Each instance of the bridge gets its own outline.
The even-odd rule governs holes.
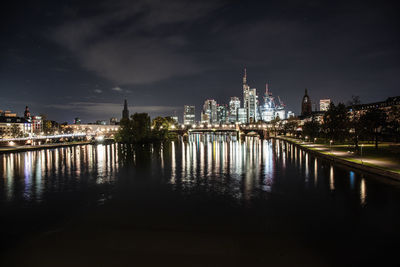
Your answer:
[[[0,145],[4,146],[5,145],[11,146],[19,144],[19,145],[24,144],[41,144],[42,142],[46,142],[50,140],[54,141],[57,140],[68,139],[72,139],[81,140],[88,137],[88,136],[93,138],[94,134],[80,133],[74,133],[70,134],[65,134],[47,135],[33,136],[29,137],[11,138],[0,138]]]
[[[181,138],[190,140],[197,139],[203,140],[204,138],[211,141],[218,140],[227,140],[234,139],[238,140],[247,136],[258,136],[263,139],[268,138],[270,134],[272,126],[267,124],[251,124],[241,125],[237,124],[233,125],[234,124],[221,125],[217,124],[213,125],[209,124],[207,125],[182,125],[179,127],[170,129],[170,131],[175,131]]]

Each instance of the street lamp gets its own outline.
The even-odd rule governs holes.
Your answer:
[[[333,140],[330,140],[330,149],[332,155],[332,144]]]
[[[363,165],[362,154],[363,148],[363,144],[361,144],[361,162]]]
[[[316,139],[318,138],[314,138],[314,143],[316,143]]]

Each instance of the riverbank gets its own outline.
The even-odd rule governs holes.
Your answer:
[[[8,153],[21,152],[37,150],[45,149],[62,147],[69,146],[84,145],[89,144],[92,142],[90,141],[78,141],[76,142],[69,142],[63,143],[35,145],[36,146],[29,145],[13,147],[0,147],[0,153]]]
[[[307,142],[299,139],[281,136],[277,136],[276,139],[284,140],[299,146],[307,151],[325,159],[353,168],[373,174],[383,176],[400,182],[400,165],[398,162],[380,157],[369,158],[355,155],[349,151],[344,151],[340,148],[335,148],[335,146],[331,146],[322,144],[315,144],[311,142]]]

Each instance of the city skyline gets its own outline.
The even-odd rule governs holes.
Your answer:
[[[40,6],[26,2],[24,12],[19,12],[19,5],[9,3],[6,7],[9,12],[3,16],[3,24],[7,26],[2,35],[1,64],[0,80],[2,109],[10,109],[20,115],[27,104],[35,114],[49,114],[53,120],[72,122],[76,116],[88,122],[120,115],[122,101],[126,98],[130,104],[130,112],[147,112],[153,117],[157,115],[173,115],[175,110],[181,117],[183,105],[188,104],[200,107],[206,98],[212,97],[219,103],[228,103],[229,96],[241,96],[241,73],[245,66],[251,74],[248,82],[260,92],[268,82],[275,95],[280,95],[289,110],[299,114],[301,109],[300,99],[307,87],[313,102],[318,106],[319,99],[330,98],[334,103],[350,101],[352,95],[358,95],[364,104],[398,95],[396,82],[399,75],[397,19],[393,2],[376,6],[371,2],[364,2],[361,6],[357,1],[336,2],[326,6],[316,3],[280,2],[258,3],[244,3],[221,1],[210,1],[188,5],[180,1],[174,1],[172,6],[152,1],[139,1],[132,3],[117,1],[112,4],[104,2],[75,3],[46,1]]]

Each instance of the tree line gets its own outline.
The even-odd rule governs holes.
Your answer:
[[[168,130],[172,128],[177,127],[177,122],[170,117],[156,117],[151,122],[150,116],[146,113],[135,113],[128,119],[121,119],[120,124],[120,128],[118,132],[115,136],[115,140],[120,143],[133,144],[141,144],[167,141],[177,139],[177,134]]]
[[[313,140],[316,138],[325,138],[327,142],[330,140],[341,143],[348,142],[354,144],[356,151],[359,151],[359,141],[370,141],[375,143],[375,148],[378,148],[379,141],[383,141],[400,142],[400,108],[396,106],[388,107],[386,111],[377,107],[366,110],[356,111],[355,107],[360,104],[358,97],[354,97],[347,106],[342,103],[335,105],[333,102],[323,116],[322,122],[318,121],[316,116],[312,116],[310,120],[305,122],[302,126],[302,132],[298,131],[299,127],[299,120],[295,118],[288,119],[284,125],[280,128],[283,134],[289,133]]]

